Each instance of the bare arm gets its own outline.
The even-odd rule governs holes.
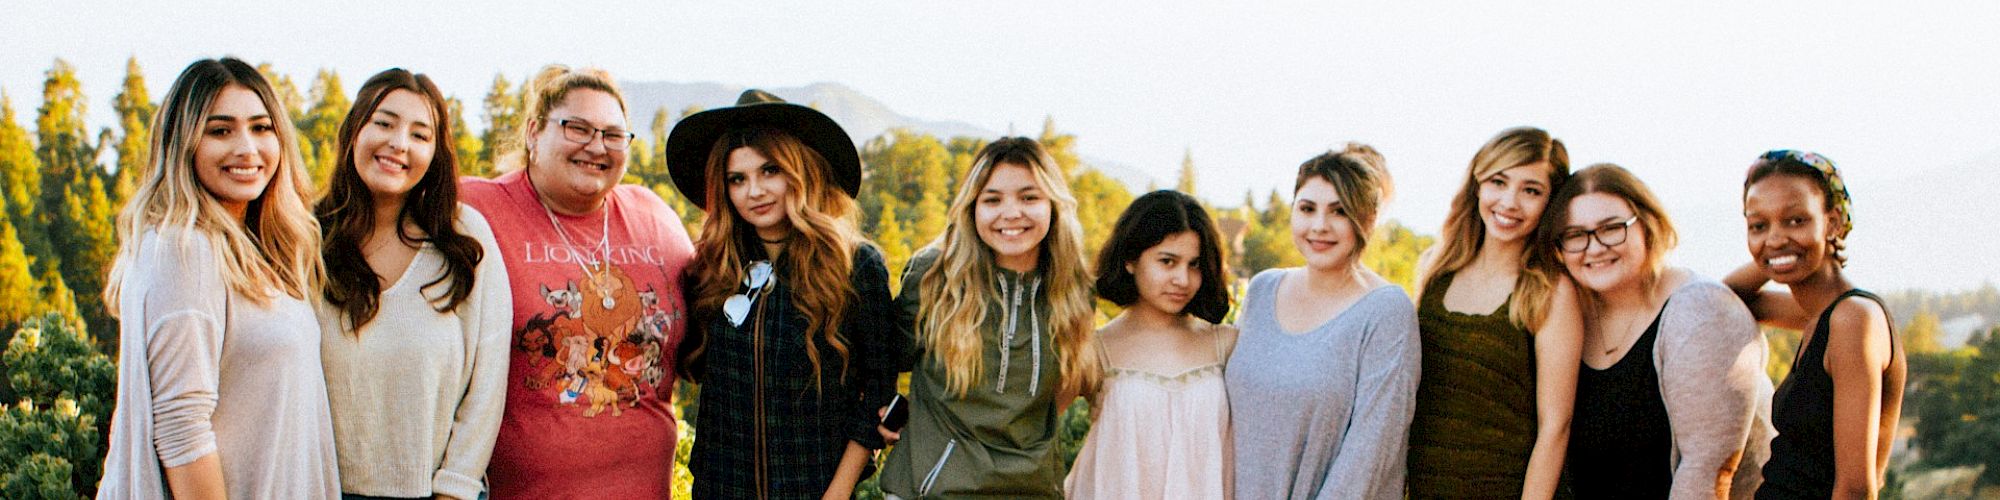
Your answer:
[[[1828,332],[1824,365],[1833,382],[1834,499],[1874,499],[1880,486],[1881,471],[1876,469],[1883,396],[1882,374],[1890,361],[1892,350],[1886,315],[1875,302],[1851,297],[1836,306]]]
[[[850,440],[846,447],[833,479],[822,498],[827,499],[848,499],[852,497],[854,488],[860,479],[862,472],[872,457],[872,451],[860,444]]]
[[[1723,283],[1742,300],[1760,324],[1799,331],[1812,319],[1810,314],[1802,308],[1788,291],[1766,290],[1762,288],[1770,281],[1768,275],[1754,263],[1748,263],[1734,270],[1723,278]]]
[[[1579,370],[1583,328],[1580,308],[1573,283],[1568,278],[1558,278],[1551,300],[1547,317],[1535,335],[1537,434],[1524,481],[1522,495],[1523,500],[1550,499],[1556,492],[1565,458]]]
[[[219,454],[211,453],[184,465],[165,468],[166,478],[174,498],[179,499],[210,499],[219,500],[227,498],[220,462]]]

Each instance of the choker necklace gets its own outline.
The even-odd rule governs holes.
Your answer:
[[[609,199],[606,200],[602,216],[602,226],[597,249],[601,254],[595,255],[579,250],[570,240],[565,229],[550,208],[538,196],[538,201],[563,243],[576,257],[576,262],[584,274],[586,284],[596,291],[601,298],[601,306],[608,311],[616,307],[616,300],[610,291],[613,284],[608,268],[609,245],[608,241]]]

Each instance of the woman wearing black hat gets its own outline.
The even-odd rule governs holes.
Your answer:
[[[694,321],[678,352],[683,376],[702,385],[696,440],[689,466],[696,498],[848,498],[872,462],[871,451],[885,445],[877,431],[878,411],[894,395],[897,373],[888,341],[894,315],[882,253],[861,235],[854,221],[860,174],[858,155],[846,133],[826,115],[751,89],[732,107],[695,114],[677,124],[668,140],[669,167],[682,194],[707,211],[688,280]]]

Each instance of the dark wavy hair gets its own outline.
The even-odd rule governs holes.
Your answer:
[[[378,275],[367,263],[360,247],[375,225],[375,196],[361,178],[353,158],[356,138],[386,96],[396,90],[408,90],[421,96],[432,108],[435,150],[426,174],[409,192],[398,215],[397,236],[405,244],[429,243],[445,257],[446,273],[420,287],[424,291],[441,284],[449,284],[447,293],[429,300],[438,312],[452,312],[468,298],[475,280],[474,269],[484,257],[481,245],[454,226],[458,215],[456,154],[446,100],[429,77],[394,67],[371,77],[363,84],[340,129],[337,161],[326,192],[313,209],[321,225],[324,243],[322,252],[328,276],[323,294],[328,303],[341,311],[354,335],[379,312],[381,287]],[[422,232],[421,236],[407,232],[413,226]]]
[[[1146,250],[1158,245],[1168,237],[1191,230],[1198,239],[1199,255],[1193,259],[1203,281],[1182,312],[1212,323],[1219,323],[1227,314],[1231,306],[1227,288],[1225,260],[1221,253],[1220,236],[1211,217],[1196,199],[1186,194],[1170,190],[1157,190],[1135,199],[1117,220],[1114,231],[1097,256],[1095,285],[1098,296],[1125,308],[1140,299],[1135,277],[1124,266],[1139,259]]]

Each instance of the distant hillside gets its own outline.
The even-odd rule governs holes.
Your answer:
[[[927,120],[902,115],[890,109],[884,104],[856,90],[837,83],[817,83],[801,87],[770,87],[764,89],[790,102],[813,106],[832,117],[845,128],[858,145],[892,128],[905,127],[945,138],[956,136],[993,137],[995,133],[966,123],[946,120]],[[677,120],[681,111],[692,105],[706,110],[733,105],[745,87],[711,82],[688,83],[670,82],[620,82],[627,97],[634,126],[649,132],[652,117],[656,109],[665,108]]]
[[[859,145],[893,128],[904,127],[946,139],[957,136],[998,137],[999,133],[959,121],[923,119],[900,114],[881,102],[859,91],[841,84],[823,82],[800,87],[763,88],[790,102],[809,105],[826,113],[842,125]],[[633,126],[649,134],[654,110],[665,108],[675,120],[690,105],[711,109],[732,105],[746,87],[712,82],[685,83],[673,82],[620,82],[628,100]],[[1168,187],[1171,181],[1159,181],[1140,169],[1115,161],[1088,156],[1086,143],[1083,162],[1124,183],[1133,192],[1143,191],[1150,183]]]

